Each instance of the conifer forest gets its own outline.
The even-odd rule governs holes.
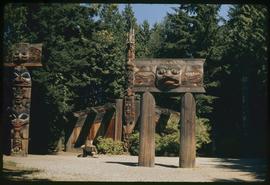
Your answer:
[[[113,102],[117,99],[123,99],[127,90],[127,42],[129,30],[134,29],[135,37],[135,59],[152,58],[204,58],[204,86],[206,93],[194,95],[196,102],[196,143],[197,155],[205,156],[248,157],[265,157],[267,152],[268,128],[267,104],[268,96],[267,86],[268,64],[267,45],[269,37],[269,16],[266,5],[252,4],[231,5],[228,13],[229,19],[225,20],[218,15],[221,5],[215,4],[180,4],[161,21],[152,26],[146,21],[138,23],[131,5],[127,4],[121,12],[118,4],[40,3],[11,3],[4,6],[3,50],[5,55],[10,47],[18,42],[31,43],[42,43],[42,67],[29,70],[32,78],[31,118],[29,148],[29,153],[44,154],[62,150],[62,145],[68,141],[66,128],[74,123],[74,112],[101,106]],[[159,123],[155,129],[156,155],[179,154],[179,129],[177,116],[171,116],[167,121]],[[181,97],[171,97],[167,94],[158,94],[154,94],[156,105],[180,113],[181,120]],[[115,142],[99,137],[94,140],[98,151],[104,153],[123,153],[122,142]],[[129,154],[138,154],[138,147],[139,129],[136,125],[133,132],[129,138]],[[10,69],[4,68],[4,86]],[[108,148],[112,145],[116,146],[111,152]],[[5,91],[4,95],[8,96],[9,92]],[[4,102],[7,108],[9,102]]]

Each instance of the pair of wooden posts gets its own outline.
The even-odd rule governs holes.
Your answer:
[[[195,113],[196,115],[195,101],[193,95],[190,93],[185,93],[182,97],[181,117],[180,140],[179,163],[179,167],[186,168],[191,168],[195,167],[196,150],[195,125]],[[150,92],[145,92],[142,97],[141,106],[141,116],[140,125],[141,123],[140,132],[139,154],[139,158],[138,160],[139,166],[154,167],[155,151],[155,100],[153,96]]]

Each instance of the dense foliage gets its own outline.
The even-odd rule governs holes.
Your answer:
[[[204,81],[207,93],[202,95],[196,95],[197,105],[197,148],[204,148],[206,152],[213,152],[217,154],[262,154],[266,151],[267,93],[267,41],[269,37],[267,33],[267,24],[268,20],[266,7],[262,5],[231,5],[229,12],[229,20],[222,20],[218,15],[221,5],[207,4],[182,4],[160,22],[151,27],[147,21],[138,24],[131,6],[127,5],[121,13],[117,4],[59,4],[55,3],[39,4],[6,4],[4,11],[4,51],[14,43],[20,42],[43,43],[43,67],[31,71],[33,80],[32,99],[32,139],[41,141],[35,147],[43,148],[49,144],[49,149],[54,150],[60,136],[64,134],[64,129],[70,122],[72,112],[84,109],[92,106],[101,105],[114,99],[123,97],[126,85],[125,74],[126,34],[132,26],[135,30],[136,36],[136,57],[201,58],[206,58],[204,69],[205,73]],[[175,153],[178,149],[179,135],[176,130],[166,134],[167,128],[157,134],[157,152],[164,155],[165,151]],[[180,111],[180,98],[163,95],[155,95],[156,101],[158,105]],[[130,149],[136,153],[137,139],[136,133],[133,138],[135,148]],[[212,140],[211,148],[204,145]],[[168,123],[168,127],[176,124]],[[41,129],[42,133],[37,131]]]
[[[97,149],[99,154],[104,154],[119,155],[124,153],[124,146],[123,142],[119,141],[114,141],[113,139],[109,138],[98,137],[97,140],[97,144],[96,142]]]

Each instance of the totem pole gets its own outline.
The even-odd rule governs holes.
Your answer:
[[[9,115],[11,127],[11,147],[10,154],[13,155],[25,156],[28,154],[29,132],[30,113],[31,97],[31,77],[29,72],[27,68],[33,67],[42,66],[41,62],[42,44],[19,43],[14,45],[11,49],[7,58],[7,60],[4,64],[5,67],[13,67],[13,74],[11,82],[12,90],[12,101],[11,105],[9,109]]]
[[[134,128],[136,123],[135,122],[135,95],[133,91],[134,72],[135,62],[135,35],[133,27],[132,29],[131,27],[130,31],[127,36],[127,66],[126,64],[128,79],[128,85],[124,99],[124,115],[123,134],[123,138],[125,150],[128,151],[129,145],[129,136],[132,132]]]

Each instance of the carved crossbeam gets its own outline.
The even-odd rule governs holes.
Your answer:
[[[6,58],[6,62],[5,60],[4,66],[9,67],[21,66],[30,67],[35,67],[42,66],[41,60],[42,52],[42,44],[36,44],[22,43],[18,43],[16,44],[15,44],[10,48],[8,52],[8,56]]]
[[[139,59],[141,60],[136,60],[134,70],[134,81],[133,88],[134,92],[143,92],[147,91],[152,92],[160,92],[165,93],[170,92],[170,93],[193,92],[199,93],[205,92],[203,85],[203,69],[204,59]]]

